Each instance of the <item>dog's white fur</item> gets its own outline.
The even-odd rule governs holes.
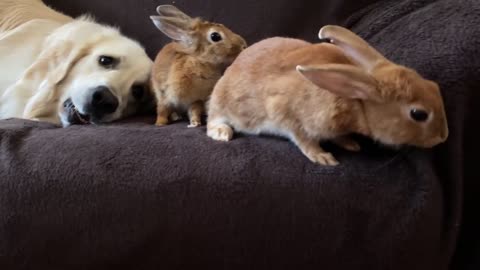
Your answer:
[[[119,101],[118,109],[114,113],[102,118],[101,122],[113,121],[130,113],[129,105],[132,101],[131,89],[134,84],[146,84],[150,73],[152,62],[143,49],[138,43],[121,35],[117,29],[99,24],[87,17],[76,19],[66,16],[49,8],[39,0],[0,0],[0,119],[9,118],[22,118],[47,121],[54,123],[68,125],[62,103],[70,97],[79,112],[84,114],[87,98],[97,86],[108,86]],[[98,58],[103,55],[119,58],[119,64],[113,69],[107,69],[98,65]]]

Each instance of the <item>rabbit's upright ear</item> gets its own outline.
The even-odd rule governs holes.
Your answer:
[[[305,78],[309,80],[320,88],[328,91],[336,95],[351,99],[355,99],[370,100],[378,102],[382,100],[379,92],[377,89],[377,84],[374,78],[360,68],[349,65],[337,64],[325,64],[327,65],[313,66],[297,66],[297,71],[301,73]]]
[[[188,45],[192,43],[192,39],[190,35],[189,35],[191,23],[190,20],[186,20],[181,18],[160,16],[151,16],[152,21],[157,28],[170,38],[176,41],[179,41]]]
[[[334,44],[340,47],[344,52],[348,56],[354,61],[364,68],[369,72],[373,69],[380,63],[389,62],[385,57],[370,45],[363,39],[351,31],[345,28],[338,26],[332,25],[328,25],[321,28],[319,34],[319,39],[328,39]]]
[[[166,17],[173,17],[185,20],[191,20],[192,18],[174,6],[172,5],[159,5],[156,10],[159,15]]]

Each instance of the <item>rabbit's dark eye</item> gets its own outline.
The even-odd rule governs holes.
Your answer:
[[[418,122],[424,122],[428,120],[429,115],[425,110],[417,109],[413,109],[410,111],[410,115],[412,119]]]
[[[217,32],[214,32],[210,34],[210,37],[211,41],[215,42],[219,42],[223,39],[222,38],[221,34]]]
[[[113,68],[118,62],[119,61],[115,58],[110,56],[105,56],[103,55],[99,57],[98,60],[99,65],[106,68]]]
[[[144,86],[142,85],[133,85],[131,91],[132,91],[132,95],[135,99],[139,100],[144,97],[145,91]]]

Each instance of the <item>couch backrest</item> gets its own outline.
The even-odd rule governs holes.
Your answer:
[[[155,15],[156,6],[163,4],[171,4],[175,5],[193,17],[199,17],[225,24],[229,28],[245,37],[250,44],[263,38],[274,36],[300,37],[312,41],[316,40],[318,31],[322,25],[329,23],[341,23],[349,14],[375,0],[327,0],[305,1],[277,0],[247,0],[239,1],[213,0],[195,1],[181,0],[175,1],[155,0],[45,0],[47,4],[71,16],[76,16],[86,13],[94,15],[98,21],[119,26],[125,34],[138,40],[146,47],[149,54],[153,57],[161,47],[169,40],[153,26],[149,18],[150,15]]]

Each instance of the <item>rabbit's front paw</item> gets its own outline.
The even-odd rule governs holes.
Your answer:
[[[219,141],[229,141],[232,139],[233,135],[233,131],[231,127],[225,124],[221,124],[210,127],[209,127],[207,131],[207,135],[213,139]]]
[[[193,128],[201,126],[202,124],[200,120],[193,119],[191,120],[190,121],[190,125],[189,123],[188,128]]]
[[[182,116],[175,112],[174,112],[170,115],[170,119],[173,123],[174,122],[178,121],[182,119]]]
[[[339,163],[333,156],[331,153],[325,152],[316,152],[318,153],[313,153],[308,156],[308,157],[312,162],[317,163],[322,165],[331,166],[337,166]]]
[[[157,117],[155,125],[158,126],[163,126],[167,125],[169,121],[168,122],[168,118],[162,117]]]
[[[333,143],[340,147],[349,151],[356,152],[360,151],[361,150],[361,146],[354,140],[348,137],[340,137],[333,140]]]

